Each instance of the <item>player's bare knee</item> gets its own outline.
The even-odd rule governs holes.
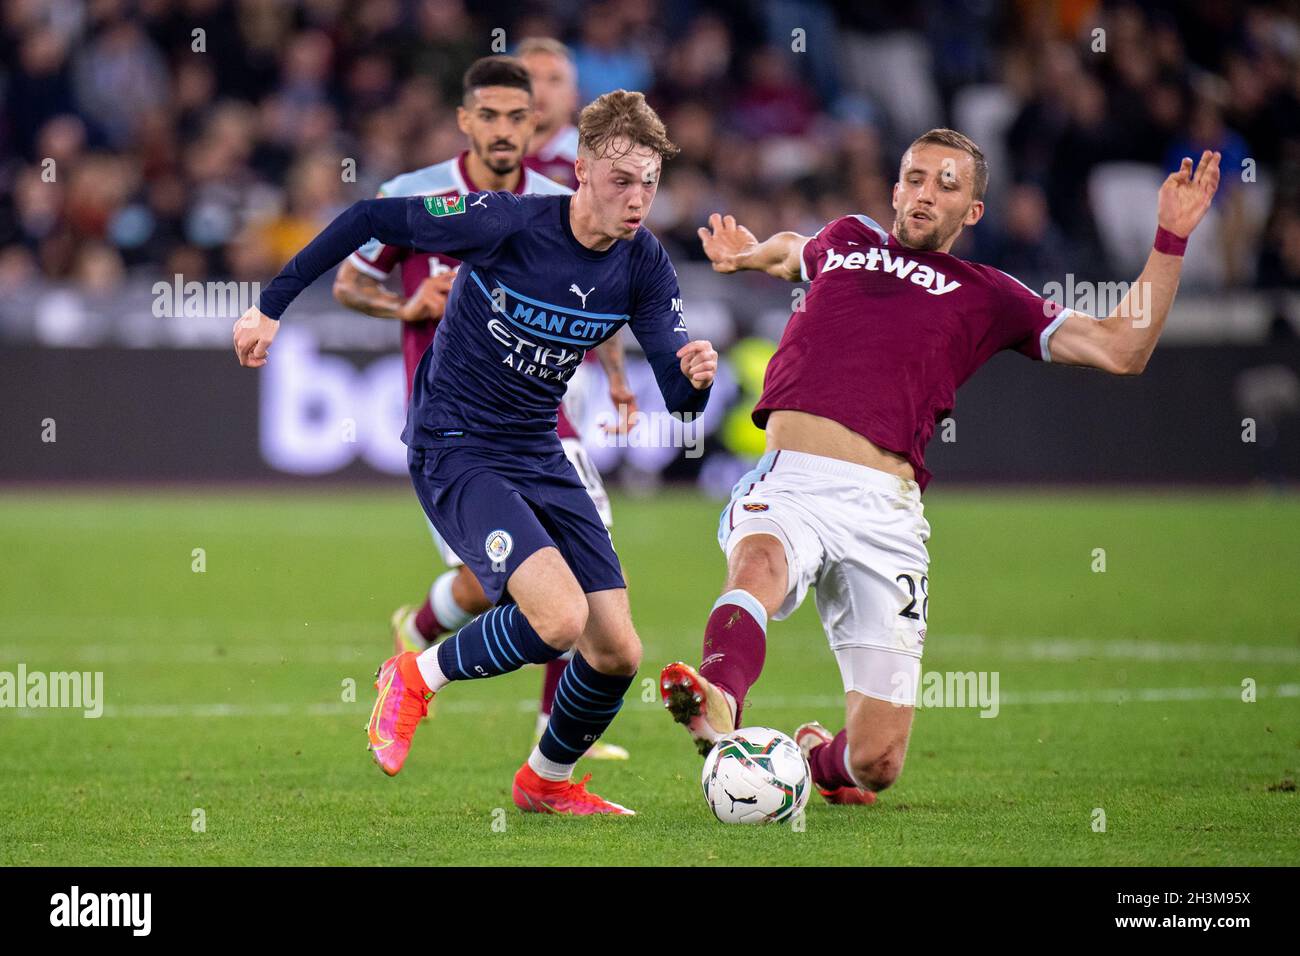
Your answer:
[[[903,753],[895,748],[888,748],[883,751],[876,749],[856,748],[849,747],[849,767],[854,778],[862,788],[874,791],[882,791],[894,783],[901,772],[903,761]]]
[[[538,634],[549,646],[566,651],[575,645],[584,631],[587,621],[587,610],[584,604],[571,604],[564,602],[543,611],[536,622],[529,619]]]
[[[555,639],[564,641],[565,648],[571,648],[586,629],[586,601],[571,601],[564,604],[551,615],[551,632]]]
[[[601,625],[591,625],[580,646],[581,654],[595,670],[608,675],[631,676],[637,672],[642,660],[643,649],[640,640],[633,627],[630,619],[610,624],[607,617]]]
[[[643,654],[643,649],[639,638],[632,629],[629,622],[627,635],[616,645],[616,659],[614,663],[615,669],[611,672],[622,676],[630,676],[635,674],[640,666]]]
[[[595,655],[596,659],[587,661],[598,671],[612,676],[632,676],[637,673],[642,659],[642,650],[639,640],[634,637],[631,642],[622,642],[615,646]]]
[[[754,535],[741,541],[732,553],[728,566],[727,589],[743,589],[760,598],[770,594],[783,593],[787,575],[786,560],[783,547],[776,538],[766,535]]]

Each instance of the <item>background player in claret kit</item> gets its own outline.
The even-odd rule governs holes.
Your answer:
[[[369,200],[354,204],[286,265],[234,328],[234,346],[241,365],[260,368],[278,329],[278,318],[301,291],[372,236],[390,244],[445,252],[463,261],[433,342],[420,361],[404,434],[415,491],[432,523],[475,573],[494,607],[428,651],[395,654],[381,666],[367,738],[376,760],[388,775],[399,773],[429,701],[450,682],[497,676],[530,663],[545,663],[577,647],[556,693],[556,707],[539,743],[514,776],[513,801],[526,812],[628,814],[631,810],[591,793],[571,779],[575,763],[616,717],[639,664],[642,648],[631,621],[623,574],[610,537],[555,433],[555,408],[581,355],[630,325],[651,365],[669,411],[699,413],[706,406],[718,358],[708,341],[688,341],[675,269],[657,240],[641,226],[656,192],[662,161],[677,151],[642,95],[619,90],[602,96],[582,111],[577,193],[570,196],[518,196],[504,192],[479,192],[453,202],[435,197]]]
[[[525,167],[575,190],[578,184],[574,169],[578,148],[578,129],[572,122],[578,103],[577,71],[570,51],[564,44],[551,38],[531,37],[521,41],[515,54],[525,66],[531,78],[536,124],[524,161]]]
[[[929,480],[923,451],[937,423],[953,409],[956,389],[996,352],[1008,348],[1038,360],[1132,375],[1146,368],[1177,290],[1186,240],[1208,210],[1219,182],[1220,153],[1205,151],[1196,168],[1189,158],[1159,188],[1156,243],[1137,282],[1113,313],[1101,320],[1048,302],[997,269],[957,259],[948,252],[963,229],[980,221],[989,172],[982,153],[966,136],[950,130],[931,130],[906,150],[893,192],[894,223],[889,233],[864,215],[836,219],[811,238],[787,231],[761,242],[731,218],[714,215],[700,233],[706,253],[719,273],[753,269],[791,281],[812,281],[803,309],[793,314],[771,363],[752,418],[766,430],[768,453],[735,487],[717,532],[729,564],[725,588],[706,624],[701,667],[670,663],[660,675],[665,704],[705,753],[719,735],[740,727],[745,696],[762,671],[768,618],[784,619],[815,586],[818,611],[842,675],[846,699],[846,727],[834,736],[814,721],[795,732],[821,792],[831,803],[870,803],[901,771],[911,726],[929,603],[927,524],[919,496]]]
[[[566,194],[570,188],[525,165],[524,153],[535,134],[534,118],[544,111],[553,130],[557,99],[552,90],[543,110],[532,94],[530,77],[523,60],[496,55],[478,60],[465,72],[462,104],[457,111],[458,124],[467,137],[469,147],[453,159],[395,177],[382,185],[379,197],[424,196],[456,197],[483,190],[503,190],[517,194]],[[416,368],[441,320],[459,261],[444,254],[394,246],[372,240],[344,261],[334,281],[334,297],[348,307],[375,317],[399,319],[409,399]],[[421,605],[399,607],[390,618],[396,650],[420,650],[492,607],[477,579],[430,525],[440,556],[449,569],[432,583]],[[606,490],[561,407],[557,427],[566,452],[582,477],[607,527],[613,523]],[[605,366],[614,403],[630,401],[619,340],[613,339],[594,350]],[[551,710],[555,691],[568,660],[562,657],[546,665],[536,734],[540,736]],[[586,755],[598,759],[627,759],[626,749],[598,740]],[[395,268],[399,268],[404,298],[389,291],[380,284]]]

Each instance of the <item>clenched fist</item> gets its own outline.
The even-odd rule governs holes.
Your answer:
[[[266,364],[268,350],[279,327],[279,321],[268,317],[255,306],[249,308],[233,326],[234,347],[240,363],[243,367],[256,368]]]
[[[685,345],[675,354],[681,361],[681,371],[690,380],[693,387],[700,390],[707,388],[711,385],[716,374],[718,357],[710,342],[703,340],[694,340]]]

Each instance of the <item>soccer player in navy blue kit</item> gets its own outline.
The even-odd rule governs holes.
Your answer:
[[[573,765],[614,719],[641,660],[641,644],[632,626],[623,575],[608,532],[556,437],[556,408],[584,353],[630,325],[650,362],[668,410],[682,415],[704,409],[718,362],[709,342],[688,340],[675,271],[661,245],[641,224],[654,198],[662,162],[677,152],[643,95],[620,90],[602,96],[583,110],[579,122],[578,190],[572,197],[483,192],[467,196],[367,200],[354,204],[286,265],[233,330],[240,364],[260,368],[288,303],[305,287],[370,239],[447,254],[462,261],[441,325],[418,367],[404,435],[416,495],[439,533],[469,565],[496,606],[422,654],[400,653],[381,665],[368,733],[375,760],[391,776],[400,770],[429,701],[449,682],[497,676],[530,663],[545,663],[577,647],[560,684],[547,730],[515,777],[512,797],[523,811],[577,814],[632,813],[572,780]]]

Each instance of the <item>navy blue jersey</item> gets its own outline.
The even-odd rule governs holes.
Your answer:
[[[404,441],[413,448],[433,448],[454,437],[460,443],[493,447],[536,448],[555,446],[556,408],[584,353],[630,325],[655,372],[667,409],[680,414],[704,409],[710,389],[696,390],[682,373],[675,352],[688,341],[675,269],[657,239],[645,229],[601,252],[586,248],[574,238],[569,223],[570,196],[520,196],[505,192],[481,192],[462,197],[420,197],[368,200],[353,204],[292,260],[261,295],[260,309],[277,319],[300,290],[371,238],[393,245],[444,253],[462,261],[435,338],[416,372]]]

